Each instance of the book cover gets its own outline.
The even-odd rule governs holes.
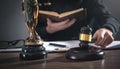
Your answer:
[[[58,13],[54,11],[53,11],[39,10],[39,19],[43,21],[46,21],[48,17],[49,18],[53,21],[56,22],[62,21],[67,19],[78,18],[80,20],[81,20],[85,19],[86,15],[86,10],[84,8],[80,8],[78,9],[77,9],[65,12],[61,13]]]

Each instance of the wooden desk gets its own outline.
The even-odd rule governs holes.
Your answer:
[[[105,51],[106,55],[105,53],[105,58],[103,60],[89,61],[72,61],[65,58],[65,53],[49,53],[47,58],[45,59],[38,60],[22,61],[19,60],[19,52],[15,53],[0,53],[0,69],[120,69],[120,50],[107,50]]]

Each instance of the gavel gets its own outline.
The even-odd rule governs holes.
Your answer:
[[[84,61],[89,60],[94,60],[103,59],[104,58],[104,54],[105,54],[101,49],[94,46],[92,46],[88,43],[94,42],[92,41],[96,39],[92,39],[92,29],[88,26],[86,27],[82,27],[80,30],[79,38],[80,44],[79,42],[79,47],[72,48],[66,52],[66,58],[72,60],[80,60]]]

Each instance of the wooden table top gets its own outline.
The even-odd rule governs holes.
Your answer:
[[[0,53],[0,69],[120,69],[120,50],[105,50],[105,58],[101,60],[89,61],[75,61],[69,60],[65,58],[65,53],[48,53],[48,55],[46,59],[33,60],[25,61],[21,61],[19,58],[19,52],[13,53]]]

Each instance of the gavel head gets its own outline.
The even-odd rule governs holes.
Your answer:
[[[92,30],[88,25],[87,27],[83,27],[80,29],[80,33],[79,38],[80,42],[79,46],[82,47],[88,47],[88,43],[91,42],[92,38]]]

